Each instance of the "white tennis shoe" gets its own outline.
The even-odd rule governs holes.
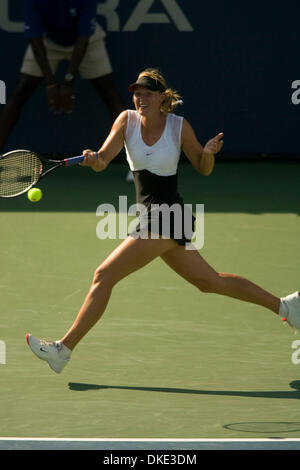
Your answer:
[[[292,327],[295,329],[300,330],[300,291],[299,293],[298,291],[285,297],[281,298],[281,301],[284,305],[287,312],[287,313],[283,319],[285,321]]]
[[[70,359],[71,354],[71,350],[64,345],[60,342],[53,342],[42,340],[36,338],[30,334],[26,334],[26,341],[28,345],[32,351],[39,359],[44,360],[48,363],[51,369],[58,373],[62,371],[67,364]]]

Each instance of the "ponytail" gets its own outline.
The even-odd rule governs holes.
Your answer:
[[[167,88],[166,81],[161,72],[157,69],[152,68],[148,68],[139,74],[139,78],[144,76],[149,77],[154,80],[158,81],[165,90],[164,92],[165,98],[161,106],[161,111],[167,113],[173,112],[179,104],[183,104],[180,94],[176,91],[170,88]]]

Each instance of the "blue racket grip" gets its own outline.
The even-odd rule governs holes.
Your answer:
[[[70,158],[64,159],[64,164],[67,166],[75,165],[80,163],[84,160],[84,156],[82,155],[73,157]]]

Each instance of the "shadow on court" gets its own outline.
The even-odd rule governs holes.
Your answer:
[[[261,214],[262,213],[293,213],[300,214],[300,166],[298,162],[223,162],[219,160],[212,174],[208,177],[198,174],[189,164],[181,163],[179,169],[178,189],[187,204],[205,204],[205,212],[220,212]],[[38,203],[30,203],[27,199],[26,194],[16,198],[0,199],[0,212],[90,212],[95,213],[97,207],[102,203],[108,203],[113,204],[117,212],[119,201],[119,195],[126,195],[128,199],[128,207],[135,202],[135,194],[134,185],[126,182],[128,167],[125,162],[110,165],[104,172],[96,173],[89,168],[77,167],[62,167],[36,185],[43,190],[43,199]]]
[[[223,427],[231,431],[235,431],[253,433],[260,433],[265,434],[276,433],[299,432],[300,430],[300,422],[241,422],[239,423],[232,423],[224,425]]]
[[[70,390],[84,392],[82,391],[101,390],[110,389],[140,391],[152,392],[167,393],[189,394],[198,395],[230,396],[235,397],[261,398],[282,399],[300,399],[300,381],[294,381],[290,383],[290,387],[295,390],[289,391],[238,391],[216,390],[201,390],[177,388],[153,387],[120,386],[78,383],[70,382],[68,385]]]

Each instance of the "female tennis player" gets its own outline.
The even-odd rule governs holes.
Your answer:
[[[221,150],[223,143],[223,132],[219,133],[202,146],[199,142],[191,125],[182,117],[175,115],[174,111],[180,99],[178,93],[167,87],[165,79],[157,69],[146,69],[128,89],[132,92],[135,109],[122,112],[116,120],[105,142],[98,152],[86,149],[82,154],[86,157],[81,165],[90,167],[96,171],[103,171],[118,154],[125,144],[128,162],[134,177],[137,202],[147,208],[135,232],[130,234],[102,263],[96,270],[90,290],[73,324],[67,333],[58,341],[51,342],[39,340],[30,334],[25,335],[27,342],[33,352],[41,359],[45,360],[55,372],[60,373],[68,362],[73,349],[101,317],[106,308],[114,286],[124,278],[159,257],[183,278],[205,293],[215,293],[260,305],[281,316],[293,327],[300,328],[300,294],[296,292],[283,298],[273,295],[252,282],[238,275],[215,271],[202,257],[196,249],[186,249],[185,245],[192,238],[185,234],[192,234],[194,226],[194,218],[190,218],[190,227],[184,227],[184,233],[176,238],[175,221],[170,219],[169,236],[165,236],[155,207],[163,203],[168,205],[177,204],[182,207],[183,201],[177,191],[177,168],[180,155],[182,150],[195,169],[202,175],[210,175],[214,167],[214,156]],[[152,231],[153,222],[158,222],[156,231]],[[182,219],[179,225],[185,225]]]

